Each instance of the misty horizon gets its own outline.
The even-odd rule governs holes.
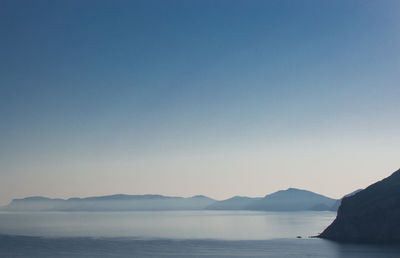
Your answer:
[[[226,197],[225,199],[221,199],[213,198],[213,197],[206,194],[197,194],[188,196],[178,195],[170,196],[172,195],[166,195],[158,193],[147,193],[135,194],[119,193],[116,193],[112,194],[101,195],[79,196],[61,197],[39,196],[27,196],[19,198],[14,198],[11,200],[16,199],[33,198],[38,197],[42,197],[52,199],[58,199],[65,200],[77,198],[83,199],[86,198],[98,197],[113,196],[155,196],[174,197],[190,198],[193,197],[202,197],[202,196],[210,198],[214,200],[226,200]],[[261,196],[236,195],[233,195],[227,198],[238,197],[246,197],[257,198],[264,197],[271,194],[284,190],[294,189],[298,190],[315,192],[307,189],[302,189],[294,187],[290,187],[286,189],[280,189],[276,191],[269,193],[267,193]]]
[[[22,199],[32,197],[42,197],[54,199],[60,199],[67,200],[73,198],[88,198],[102,196],[130,195],[132,196],[139,195],[137,196],[144,195],[158,195],[168,197],[179,197],[188,198],[198,196],[205,196],[213,199],[219,201],[225,200],[236,196],[241,197],[248,197],[253,198],[264,197],[282,190],[295,189],[310,191],[316,193],[335,199],[339,199],[348,194],[358,189],[362,189],[374,182],[370,182],[363,186],[359,186],[359,187],[351,190],[351,191],[339,194],[333,195],[333,196],[318,192],[311,189],[308,189],[291,186],[283,189],[277,189],[274,191],[263,194],[257,196],[255,195],[237,194],[233,194],[229,195],[228,193],[222,197],[215,197],[206,193],[201,193],[189,195],[178,195],[180,194],[171,195],[160,193],[149,192],[141,193],[123,193],[121,192],[104,194],[100,193],[96,195],[77,196],[57,195],[53,196],[49,195],[32,195],[20,196],[14,197],[7,201],[3,203],[0,202],[0,207],[9,204],[12,200],[17,199]],[[378,178],[377,180],[382,180],[380,179]]]
[[[226,197],[220,198],[216,198],[210,195],[202,193],[203,194],[183,195],[168,195],[160,193],[119,193],[103,194],[83,196],[56,196],[34,195],[30,195],[11,198],[8,202],[4,203],[0,203],[0,207],[9,204],[12,200],[19,199],[33,198],[40,197],[38,198],[44,197],[42,198],[56,199],[65,200],[72,199],[76,198],[81,199],[97,197],[114,196],[153,196],[174,197],[189,198],[202,196],[210,198],[214,200],[219,201],[226,200],[235,197],[244,197],[257,198],[261,198],[274,193],[285,190],[293,189],[305,191],[309,191],[315,193],[334,199],[339,199],[351,192],[344,193],[343,195],[333,196],[326,195],[309,189],[304,189],[296,187],[289,187],[285,189],[278,189],[275,191],[269,192],[262,195],[257,196],[243,195],[239,195],[233,194]],[[361,187],[352,190],[354,191],[358,189],[363,189]]]

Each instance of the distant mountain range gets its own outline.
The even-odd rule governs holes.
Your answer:
[[[173,210],[249,210],[272,211],[304,211],[308,210],[317,211],[333,211],[337,209],[337,203],[341,201],[308,191],[292,188],[288,189],[275,192],[264,197],[255,198],[236,196],[222,201],[218,201],[208,197],[200,195],[187,198],[181,197],[173,197],[158,195],[126,195],[122,194],[96,197],[61,199],[54,199],[43,197],[29,197],[21,199],[14,199],[8,205],[1,208],[1,210],[12,211],[133,211],[137,210],[148,211]]]
[[[216,202],[207,207],[207,209],[218,210],[252,210],[275,211],[290,211],[313,210],[325,211],[332,210],[334,205],[338,200],[326,197],[309,191],[292,188],[288,188],[290,189],[278,191],[261,198],[253,198],[237,196],[226,200]]]
[[[14,211],[122,211],[145,210],[151,211],[162,210],[202,210],[216,201],[205,196],[194,196],[189,198],[164,196],[160,195],[129,195],[119,194],[117,195],[113,195],[96,197],[61,199],[52,199],[44,197],[31,197],[20,199],[13,199],[10,204],[4,207],[3,210]]]

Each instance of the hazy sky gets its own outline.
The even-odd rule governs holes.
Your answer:
[[[135,194],[152,193],[185,196],[204,194],[220,200],[235,195],[262,196],[280,189],[295,187],[306,189],[337,198],[389,175],[400,167],[400,1],[367,0],[337,1],[259,1],[153,0],[133,1],[36,1],[0,0],[0,204],[6,204],[13,198],[37,195],[53,197],[92,196],[118,193]]]

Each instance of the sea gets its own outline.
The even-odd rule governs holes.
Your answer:
[[[122,212],[4,212],[0,213],[0,257],[36,257],[40,258],[53,257],[187,257],[254,257],[301,258],[305,257],[348,258],[400,258],[400,246],[394,245],[345,244],[312,237],[317,235],[334,220],[336,212],[315,212],[311,211],[297,212],[226,211],[144,211]]]

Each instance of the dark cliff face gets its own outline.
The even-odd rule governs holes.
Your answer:
[[[389,177],[372,185],[352,196],[344,198],[339,208],[337,218],[333,222],[319,237],[338,241],[351,242],[389,243],[400,243],[400,169]]]

